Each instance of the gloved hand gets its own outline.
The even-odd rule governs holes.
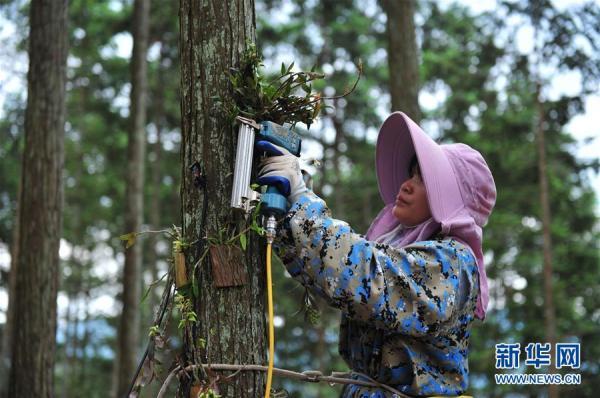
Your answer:
[[[255,148],[266,152],[271,155],[262,160],[260,164],[261,167],[258,174],[258,183],[262,185],[273,185],[277,187],[282,195],[286,196],[290,204],[296,202],[300,195],[308,191],[304,181],[299,162],[299,159],[284,148],[276,145],[268,141],[258,141]]]

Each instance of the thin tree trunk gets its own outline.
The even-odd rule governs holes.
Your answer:
[[[11,340],[12,336],[12,330],[14,322],[14,312],[16,292],[16,281],[18,260],[19,226],[19,203],[21,202],[22,188],[20,181],[19,183],[17,201],[10,248],[11,252],[11,258],[8,281],[8,300],[6,314],[6,321],[3,333],[2,344],[2,349],[0,357],[0,397],[4,397],[8,389],[8,378],[12,348]]]
[[[536,100],[537,118],[536,129],[538,160],[538,166],[540,189],[540,200],[542,211],[543,251],[544,306],[544,311],[546,342],[551,343],[551,358],[555,357],[554,352],[556,340],[556,323],[555,308],[553,294],[553,280],[551,224],[551,214],[549,202],[549,192],[547,174],[547,164],[545,144],[544,117],[543,105],[540,98],[541,86],[537,82],[536,89]],[[549,384],[548,387],[549,398],[559,398],[558,385]],[[556,369],[553,364],[552,369]]]
[[[127,232],[137,232],[141,230],[143,214],[143,192],[145,157],[145,145],[147,66],[146,58],[149,32],[149,12],[150,4],[149,0],[135,0],[133,14],[133,48],[131,62],[132,87],[131,92],[129,141],[128,145],[127,192],[125,216],[125,228]],[[120,321],[119,348],[118,397],[124,396],[127,392],[137,364],[137,356],[139,344],[140,312],[139,304],[141,297],[141,245],[137,244],[126,250],[123,278],[123,308]]]
[[[340,194],[342,185],[341,158],[341,153],[340,146],[345,140],[345,135],[342,122],[336,117],[335,113],[331,113],[330,116],[335,132],[335,137],[333,145],[333,158],[332,162],[333,164],[332,175],[334,176],[333,193],[335,207],[336,217],[342,219],[346,219],[346,212],[344,202],[348,199]],[[338,102],[336,99],[333,107],[338,108]]]
[[[418,68],[419,64],[414,21],[415,2],[411,0],[381,0],[381,5],[387,15],[387,24],[389,80],[392,107],[392,111],[402,110],[417,123],[421,120],[421,113],[418,102],[419,86],[419,73]]]
[[[91,323],[90,308],[91,297],[90,292],[90,283],[88,277],[84,282],[84,287],[82,292],[84,296],[83,302],[85,317],[84,315],[83,328],[83,334],[80,342],[81,352],[81,360],[79,372],[79,379],[83,385],[79,386],[85,391],[88,391],[89,380],[86,376],[87,370],[87,349],[90,342],[91,332],[90,321]]]
[[[64,141],[66,64],[68,35],[67,20],[67,0],[50,1],[33,0],[30,7],[29,69],[28,74],[28,97],[25,118],[25,145],[21,180],[22,194],[19,205],[20,211],[15,305],[14,310],[14,324],[19,326],[12,329],[12,364],[9,382],[9,397],[52,397],[54,386],[53,372],[55,357],[56,312],[59,269],[59,246],[62,229]]]
[[[162,172],[161,168],[162,154],[162,133],[165,123],[164,100],[164,91],[159,86],[152,98],[154,106],[153,118],[156,130],[156,141],[152,148],[154,157],[150,165],[152,193],[150,199],[150,209],[149,216],[152,229],[157,230],[161,229],[161,190]],[[158,271],[158,257],[156,253],[156,246],[158,239],[157,234],[151,234],[148,239],[148,265],[153,281],[155,281],[159,278]],[[159,81],[162,74],[167,72],[162,68],[163,61],[166,57],[165,43],[162,43],[157,70],[158,74],[157,79]],[[150,319],[152,319],[154,308],[159,299],[158,289],[152,289],[149,299],[151,311],[150,314]]]
[[[220,228],[230,235],[235,220],[230,207],[235,148],[237,135],[223,110],[217,107],[215,97],[228,98],[231,93],[226,73],[232,66],[237,66],[247,43],[255,41],[254,0],[225,0],[220,2],[181,0],[180,7],[182,150],[182,203],[183,233],[186,241],[193,242],[205,234],[216,237]],[[183,361],[187,364],[207,360],[213,363],[265,363],[264,268],[264,247],[251,235],[250,241],[239,265],[247,270],[248,280],[245,285],[218,289],[213,283],[210,263],[206,261],[195,268],[198,285],[198,297],[193,297],[190,292],[186,297],[191,298],[199,320],[185,335]],[[264,374],[242,372],[231,382],[219,385],[221,397],[258,397],[263,395]],[[204,203],[202,192],[194,186],[189,167],[197,161],[207,178],[208,201]],[[192,380],[182,377],[178,396],[188,398]],[[192,273],[192,266],[198,260],[196,249],[186,252],[187,271]],[[205,232],[201,230],[202,206],[208,206]],[[197,339],[206,339],[206,350],[198,347]]]
[[[67,324],[65,330],[65,340],[64,344],[65,358],[65,362],[64,366],[65,370],[64,375],[64,398],[69,398],[71,395],[73,384],[73,375],[75,367],[75,356],[74,349],[75,345],[74,342],[76,338],[76,325],[77,313],[76,294],[71,292],[68,296],[67,319]]]
[[[72,330],[69,341],[64,342],[70,346],[70,354],[68,362],[69,371],[66,376],[68,377],[68,392],[67,396],[69,397],[74,396],[78,382],[76,376],[78,364],[79,333],[78,332],[80,323],[79,318],[79,314],[80,304],[78,294],[80,284],[76,284],[78,286],[70,299],[73,301],[73,307]]]

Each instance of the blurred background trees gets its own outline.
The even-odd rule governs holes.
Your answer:
[[[546,390],[538,386],[499,386],[494,383],[494,344],[505,342],[545,342],[542,217],[535,125],[543,113],[553,265],[552,292],[555,308],[557,342],[581,342],[582,386],[560,386],[560,395],[594,397],[593,386],[600,383],[600,319],[598,198],[590,177],[598,171],[598,159],[577,156],[582,145],[599,145],[594,140],[578,141],[571,133],[572,121],[586,111],[586,100],[598,92],[599,4],[582,1],[567,8],[549,0],[533,8],[528,1],[497,2],[487,12],[476,11],[465,2],[414,2],[415,48],[419,79],[398,77],[392,60],[391,1],[256,1],[257,43],[264,57],[267,72],[276,73],[282,61],[308,71],[313,65],[328,76],[318,89],[328,96],[340,94],[355,80],[360,58],[364,70],[354,94],[331,102],[318,123],[305,130],[304,156],[320,157],[322,165],[316,172],[315,190],[326,199],[336,218],[345,220],[362,234],[381,207],[374,170],[374,145],[378,127],[392,108],[395,83],[400,79],[401,98],[418,97],[423,128],[440,142],[464,142],[482,151],[494,175],[499,193],[496,208],[485,231],[484,247],[490,281],[491,304],[486,321],[473,327],[470,359],[472,396],[543,396]],[[127,171],[132,167],[127,151],[132,85],[131,71],[133,1],[72,0],[69,5],[69,52],[67,63],[63,231],[60,246],[60,279],[56,338],[55,395],[102,397],[116,394],[118,321],[121,314],[123,250],[119,235],[128,232],[124,220]],[[143,229],[159,229],[181,224],[179,189],[181,181],[178,4],[151,0],[147,53],[148,83]],[[2,3],[1,60],[5,85],[1,86],[0,137],[0,328],[2,335],[1,387],[5,392],[10,336],[7,332],[9,277],[10,252],[15,248],[18,190],[24,146],[28,18],[29,4],[17,0]],[[315,326],[301,312],[304,290],[287,278],[281,267],[275,267],[277,366],[298,369],[345,370],[337,352],[337,312],[324,308]],[[160,235],[150,235],[137,241],[142,253],[141,282],[143,292],[167,271],[171,244]],[[134,362],[140,360],[162,285],[158,282],[140,305],[141,324]],[[274,387],[283,387],[294,397],[336,397],[340,389],[275,378]],[[174,329],[159,374],[162,381],[182,343]],[[142,389],[142,396],[155,396],[159,383]],[[569,76],[568,89],[560,88],[559,76]],[[534,24],[538,41],[534,52]]]

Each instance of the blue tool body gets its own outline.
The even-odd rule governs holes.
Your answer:
[[[270,121],[262,121],[260,130],[257,135],[257,140],[265,140],[284,148],[294,155],[299,157],[301,149],[301,138],[289,128],[279,125]],[[273,185],[269,185],[266,191],[261,197],[261,205],[260,209],[261,213],[271,215],[281,216],[287,212],[287,198],[281,193],[277,187]]]

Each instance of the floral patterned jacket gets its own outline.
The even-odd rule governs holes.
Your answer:
[[[275,248],[291,276],[323,297],[333,306],[342,310],[339,347],[340,353],[353,371],[367,376],[411,396],[460,395],[468,387],[468,344],[478,293],[478,273],[475,259],[469,248],[451,237],[437,237],[400,248],[369,241],[353,231],[347,223],[332,218],[325,202],[312,192],[306,192],[293,204],[280,226]],[[355,397],[368,398],[395,396],[386,390],[350,385],[342,393],[343,398]]]

